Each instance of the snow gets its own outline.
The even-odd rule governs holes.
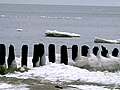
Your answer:
[[[19,87],[19,90],[29,90],[29,89],[25,87],[28,85],[15,85],[4,83],[0,83],[0,90],[18,90]]]
[[[89,83],[94,83],[99,84],[119,86],[120,84],[120,73],[119,71],[112,73],[113,72],[103,71],[105,72],[97,71],[90,71],[86,69],[79,68],[74,66],[69,65],[59,64],[59,63],[57,60],[56,63],[52,63],[48,62],[48,56],[46,56],[46,65],[38,67],[34,67],[33,69],[32,61],[32,57],[28,57],[28,66],[26,66],[30,69],[29,70],[24,72],[15,71],[14,73],[9,73],[5,75],[1,75],[1,77],[3,76],[10,77],[14,77],[20,79],[30,79],[28,78],[40,80],[47,82],[46,81],[53,83],[61,83],[68,82],[68,83],[76,81],[78,82]],[[72,87],[77,87],[78,89],[89,90],[101,90],[99,89],[105,90],[109,90],[109,89],[99,86],[83,85],[85,86],[74,86]],[[17,67],[19,68],[21,65],[21,57],[19,58],[16,57]],[[59,55],[57,55],[57,58],[59,58]],[[22,67],[21,69],[23,69]]]
[[[5,75],[8,77],[14,77],[24,79],[32,78],[34,79],[38,78],[36,79],[41,79],[41,78],[45,80],[48,80],[52,82],[70,82],[75,81],[86,82],[90,82],[104,84],[118,84],[116,85],[120,84],[119,77],[120,79],[120,73],[118,72],[114,73],[106,72],[98,72],[100,71],[96,72],[91,72],[85,69],[81,69],[76,67],[71,66],[62,64],[56,64],[52,63],[54,64],[51,63],[51,64],[39,67],[33,68],[32,68],[27,72],[22,73],[18,72],[14,72],[16,73],[12,74],[13,73]]]
[[[59,37],[80,37],[80,35],[78,34],[66,32],[62,32],[55,30],[46,30],[45,34],[48,36]]]
[[[81,67],[79,68],[84,68],[89,70],[93,70],[106,71],[106,70],[109,71],[113,72],[116,71],[120,70],[120,57],[118,56],[119,57],[115,57],[110,54],[108,54],[108,57],[103,57],[101,54],[101,50],[99,49],[96,57],[93,53],[92,54],[88,48],[88,53],[87,57],[83,56],[81,56],[79,55],[76,59],[76,63],[74,63],[74,66]]]
[[[30,62],[32,62],[32,57],[29,57],[28,63],[29,65],[27,66],[31,69],[27,71],[22,73],[20,72],[11,73],[4,75],[7,77],[14,77],[24,79],[32,78],[33,79],[37,79],[35,78],[39,79],[48,80],[54,83],[59,82],[71,82],[75,81],[86,82],[90,82],[104,84],[112,84],[119,85],[120,83],[120,79],[119,81],[120,76],[120,72],[116,72],[114,73],[106,71],[102,72],[98,71],[90,71],[86,69],[83,69],[76,67],[68,65],[53,63],[51,63],[47,62],[47,64],[43,66],[33,68]],[[20,61],[20,58],[17,58],[17,62]],[[20,63],[17,64],[20,65]]]
[[[109,40],[97,37],[96,36],[94,42],[99,43],[107,43],[116,44],[120,44],[120,39],[113,40]]]
[[[22,32],[22,29],[20,28],[17,29],[18,32]]]

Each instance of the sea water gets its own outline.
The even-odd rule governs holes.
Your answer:
[[[33,56],[33,50],[34,44],[39,43],[43,43],[45,46],[45,51],[47,56],[48,50],[48,46],[50,43],[54,43],[56,47],[56,53],[60,53],[60,46],[64,44],[70,47],[75,44],[79,46],[79,50],[82,45],[86,44],[87,45],[92,49],[92,47],[96,45],[98,46],[103,45],[108,48],[110,54],[114,47],[116,47],[120,50],[120,45],[118,44],[99,44],[94,43],[94,38],[97,37],[108,39],[120,39],[120,7],[116,7],[108,6],[110,7],[104,6],[86,6],[58,5],[31,5],[7,4],[1,4],[0,7],[0,43],[2,43],[6,45],[7,51],[10,44],[14,45],[15,47],[15,53],[18,58],[21,54],[21,49],[24,44],[28,45],[29,49],[29,56]],[[50,30],[56,30],[66,32],[76,33],[82,35],[79,37],[70,38],[54,37],[45,37],[45,31],[49,29]],[[21,32],[16,30],[21,29]]]
[[[48,52],[48,45],[53,42],[56,46],[56,53],[60,53],[60,46],[64,44],[70,47],[74,44],[80,45],[79,46],[79,50],[81,46],[85,44],[90,46],[90,48],[91,48],[96,45],[98,46],[103,45],[108,48],[108,49],[111,54],[112,48],[117,47],[120,51],[120,45],[118,44],[107,44],[101,43],[103,44],[94,43],[94,37],[98,37],[108,39],[120,39],[119,34],[120,34],[119,30],[120,26],[120,7],[110,7],[101,6],[103,7],[93,6],[75,6],[53,5],[17,5],[1,4],[0,7],[0,43],[2,43],[6,45],[7,52],[8,54],[8,48],[11,43],[15,46],[15,51],[16,57],[20,57],[22,45],[27,44],[29,47],[29,55],[30,56],[32,61],[33,50],[34,44],[39,43],[43,43],[45,46],[45,50],[47,56]],[[66,66],[62,64],[58,65],[54,64],[50,64],[42,67],[37,67],[40,68],[35,70],[40,73],[38,73],[38,76],[40,76],[40,79],[43,75],[46,79],[47,75],[49,80],[51,78],[58,80],[66,79],[66,82],[74,76],[74,79],[77,81],[81,80],[85,81],[83,84],[91,85],[93,90],[95,90],[92,85],[98,85],[99,83],[103,86],[107,84],[113,84],[108,86],[110,86],[110,88],[115,87],[120,84],[119,83],[119,77],[120,73],[99,72],[99,71],[95,72],[91,72],[85,69],[81,69],[67,65]],[[50,30],[56,30],[66,32],[71,32],[76,33],[82,35],[79,37],[69,38],[65,38],[59,37],[61,38],[51,37],[45,37],[45,31],[49,29]],[[23,79],[20,80],[16,79],[15,80],[11,78],[5,79],[6,78],[1,76],[1,80],[3,77],[4,79],[0,81],[10,82],[20,83],[24,83],[25,80]],[[31,85],[32,88],[38,87],[38,83],[40,85],[39,88],[41,87],[41,84],[36,82],[37,80],[36,81],[30,80],[30,82],[28,78],[27,84]],[[34,73],[27,72],[23,73],[17,73],[18,77],[22,75],[22,76],[26,75],[30,76],[37,75],[37,74],[30,70]],[[7,88],[15,87],[11,85]],[[76,71],[72,73],[68,73],[72,71]],[[81,72],[77,72],[78,69]],[[15,74],[11,74],[12,77]],[[55,71],[60,71],[56,73],[55,72]],[[20,62],[21,58],[19,58]],[[8,74],[5,76],[9,76]],[[33,83],[32,85],[29,83]],[[35,69],[34,67],[33,70]],[[37,78],[36,76],[34,77]],[[89,83],[86,82],[88,81]],[[84,86],[87,87],[89,86]]]

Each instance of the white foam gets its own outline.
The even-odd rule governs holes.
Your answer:
[[[0,15],[1,18],[5,18],[6,17],[3,13],[3,15]]]
[[[63,16],[43,16],[45,15],[39,17],[42,19],[62,19],[71,20],[69,19],[81,20],[83,18],[79,17],[75,17]]]
[[[76,20],[81,20],[83,18],[79,17],[75,17]]]

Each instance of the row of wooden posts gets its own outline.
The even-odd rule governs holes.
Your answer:
[[[41,42],[40,44],[35,44],[34,46],[33,57],[32,61],[33,65],[33,67],[40,66],[46,65],[45,64],[46,60],[45,59],[45,51],[44,46]],[[22,47],[21,58],[21,67],[23,66],[27,66],[28,49],[28,46],[27,45],[23,45]],[[62,45],[60,51],[61,57],[62,58],[60,59],[62,64],[63,62],[66,66],[68,63],[68,56],[67,47],[66,45]],[[11,45],[9,47],[9,52],[7,60],[8,68],[10,67],[12,63],[15,59],[15,56],[14,47],[15,46]],[[53,44],[49,44],[48,49],[49,49],[48,52],[49,62],[50,62],[54,63],[55,61],[55,45]],[[6,60],[5,61],[6,57],[6,48],[4,44],[0,44],[0,65],[4,65]],[[78,54],[78,47],[77,45],[73,45],[72,48],[72,58],[74,61],[77,56]]]

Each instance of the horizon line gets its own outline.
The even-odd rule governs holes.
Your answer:
[[[8,5],[12,4],[11,5],[17,4],[15,5],[44,5],[57,6],[55,5],[60,6],[95,6],[98,7],[96,6],[100,7],[98,6],[103,7],[101,6],[105,7],[103,6],[108,7],[120,7],[120,6],[116,5],[87,5],[83,4],[85,5],[80,4],[82,5],[72,4],[45,4],[33,3],[0,3],[1,6],[2,4],[6,5],[4,4]]]

